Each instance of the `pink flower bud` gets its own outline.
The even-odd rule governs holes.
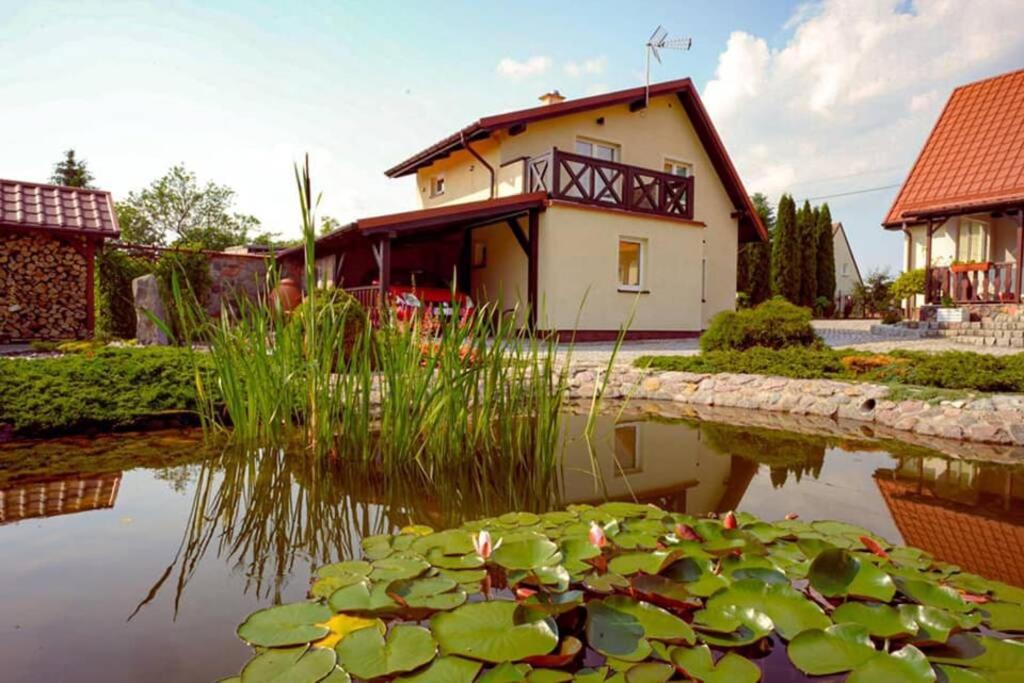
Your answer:
[[[593,521],[591,521],[589,533],[588,537],[590,544],[598,548],[604,548],[607,544],[607,539],[603,528]]]

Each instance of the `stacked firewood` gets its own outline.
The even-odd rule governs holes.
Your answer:
[[[84,245],[38,232],[28,233],[0,233],[0,341],[59,340],[84,337],[88,335],[87,320],[87,263],[84,253]]]

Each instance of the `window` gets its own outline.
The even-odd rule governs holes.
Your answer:
[[[635,473],[642,471],[639,444],[639,430],[637,424],[617,424],[614,431],[614,455],[616,466],[614,475],[619,476]]]
[[[958,244],[958,260],[966,262],[976,262],[988,260],[988,224],[982,221],[973,219],[961,219],[959,227]]]
[[[641,240],[620,238],[618,249],[618,285],[620,290],[635,291],[641,291],[642,279],[644,244]]]
[[[690,177],[692,174],[692,165],[687,163],[667,160],[664,165],[664,172],[681,177]]]
[[[334,286],[335,262],[335,256],[331,255],[316,259],[315,264],[315,270],[316,282],[318,287],[327,287]]]
[[[581,139],[577,139],[576,144],[576,152],[577,154],[602,160],[615,162],[619,160],[619,147],[610,143]]]
[[[435,197],[443,195],[445,192],[445,177],[442,175],[431,177],[430,182],[430,196]]]
[[[851,265],[847,262],[843,262],[845,263],[842,263],[841,271],[841,275],[845,277],[849,275],[849,265]]]

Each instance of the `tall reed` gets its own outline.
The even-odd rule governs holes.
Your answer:
[[[252,445],[282,445],[297,439],[317,453],[388,466],[414,463],[426,471],[474,460],[513,459],[530,469],[557,465],[563,403],[567,394],[570,350],[560,356],[556,337],[532,334],[516,325],[517,311],[505,315],[484,304],[468,316],[452,315],[440,321],[397,321],[385,305],[375,326],[359,305],[337,305],[338,296],[317,289],[314,252],[319,198],[311,195],[308,163],[295,171],[300,200],[305,258],[305,301],[297,313],[285,314],[268,299],[238,302],[235,311],[224,308],[219,318],[213,319],[175,284],[174,299],[193,341],[207,347],[209,363],[196,363],[196,380],[206,429]],[[267,282],[272,289],[280,279],[273,264]]]

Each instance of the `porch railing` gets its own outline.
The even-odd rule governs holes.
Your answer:
[[[353,296],[356,300],[365,310],[370,311],[376,309],[378,305],[380,297],[380,287],[376,285],[364,286],[345,288],[345,291]]]
[[[940,304],[947,298],[956,303],[987,303],[1016,302],[1020,301],[1020,293],[1017,289],[1017,262],[995,262],[964,267],[952,266],[932,267],[927,270],[926,287],[926,299],[929,304]]]
[[[553,198],[577,203],[687,219],[692,219],[694,214],[694,178],[598,159],[554,149],[528,160],[528,191],[533,192],[547,192]]]

